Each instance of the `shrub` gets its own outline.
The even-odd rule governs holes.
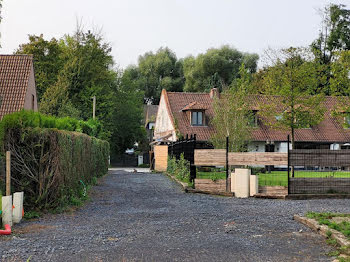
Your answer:
[[[25,198],[24,203],[25,208],[31,210],[39,210],[55,208],[70,202],[80,196],[82,187],[80,181],[87,184],[95,183],[95,177],[99,177],[107,173],[108,168],[109,146],[108,142],[80,133],[54,129],[31,127],[21,128],[15,127],[7,129],[4,138],[4,151],[11,151],[12,184],[15,191],[24,191]],[[70,128],[75,129],[75,121],[68,121],[62,125],[67,126],[69,122]]]
[[[178,179],[184,182],[190,182],[190,162],[184,159],[184,154],[181,154],[179,160],[175,160],[177,159],[173,157],[169,157],[168,162],[168,164],[167,173],[174,176]]]

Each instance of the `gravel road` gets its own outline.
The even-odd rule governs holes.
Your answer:
[[[130,173],[122,171],[112,171],[109,175],[101,179],[98,186],[94,187],[91,200],[85,206],[70,214],[47,215],[35,221],[27,221],[15,226],[15,233],[11,236],[0,236],[0,257],[1,261],[37,261],[255,261],[329,261],[333,259],[325,254],[332,250],[320,236],[312,232],[292,219],[293,214],[304,214],[308,211],[321,211],[350,212],[350,200],[319,200],[295,201],[256,199],[239,199],[184,193],[177,184],[164,175],[160,174]]]

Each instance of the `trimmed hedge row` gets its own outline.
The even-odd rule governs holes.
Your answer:
[[[4,137],[4,151],[10,150],[12,154],[11,162],[13,191],[24,191],[25,198],[24,203],[26,209],[37,210],[56,208],[68,202],[73,198],[80,195],[86,184],[90,184],[95,179],[107,173],[108,169],[109,147],[109,142],[92,137],[85,134],[55,129],[41,128],[21,128],[15,127],[13,128],[7,128]]]
[[[26,110],[22,110],[8,115],[5,115],[0,123],[0,142],[5,135],[6,130],[12,128],[55,128],[61,130],[71,131],[83,133],[88,135],[102,139],[105,139],[107,134],[104,133],[101,123],[99,121],[91,119],[87,121],[78,120],[70,117],[60,118],[52,116],[45,115],[40,113]]]

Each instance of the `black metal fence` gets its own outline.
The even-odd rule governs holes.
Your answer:
[[[6,162],[5,158],[0,156],[0,193],[4,194],[5,192],[5,188],[6,172]]]
[[[288,151],[288,194],[350,194],[350,150],[348,149],[335,150],[325,149],[294,149]]]
[[[192,180],[196,178],[196,167],[194,164],[194,150],[197,149],[214,149],[213,145],[206,141],[198,141],[196,138],[196,134],[189,136],[187,134],[185,138],[180,139],[175,142],[170,143],[168,147],[168,154],[170,157],[174,157],[179,160],[182,153],[184,155],[184,159],[190,162],[190,181],[194,181]]]

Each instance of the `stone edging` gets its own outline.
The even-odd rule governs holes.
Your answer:
[[[350,241],[341,233],[335,230],[330,228],[326,225],[319,225],[319,223],[314,219],[303,217],[298,215],[294,215],[293,218],[297,221],[309,227],[313,230],[317,232],[321,235],[327,238],[327,231],[330,231],[332,234],[332,238],[334,238],[340,246],[350,246]]]
[[[187,192],[190,187],[187,185],[188,184],[179,180],[174,176],[171,175],[167,173],[165,173],[165,174],[179,184],[180,184],[184,191]]]
[[[171,174],[165,173],[166,175],[179,184],[180,184],[183,189],[186,193],[200,193],[205,194],[216,195],[232,197],[234,196],[234,193],[220,192],[214,192],[216,193],[211,192],[198,190],[188,186],[187,183],[183,182],[179,180],[174,176],[169,175]]]

